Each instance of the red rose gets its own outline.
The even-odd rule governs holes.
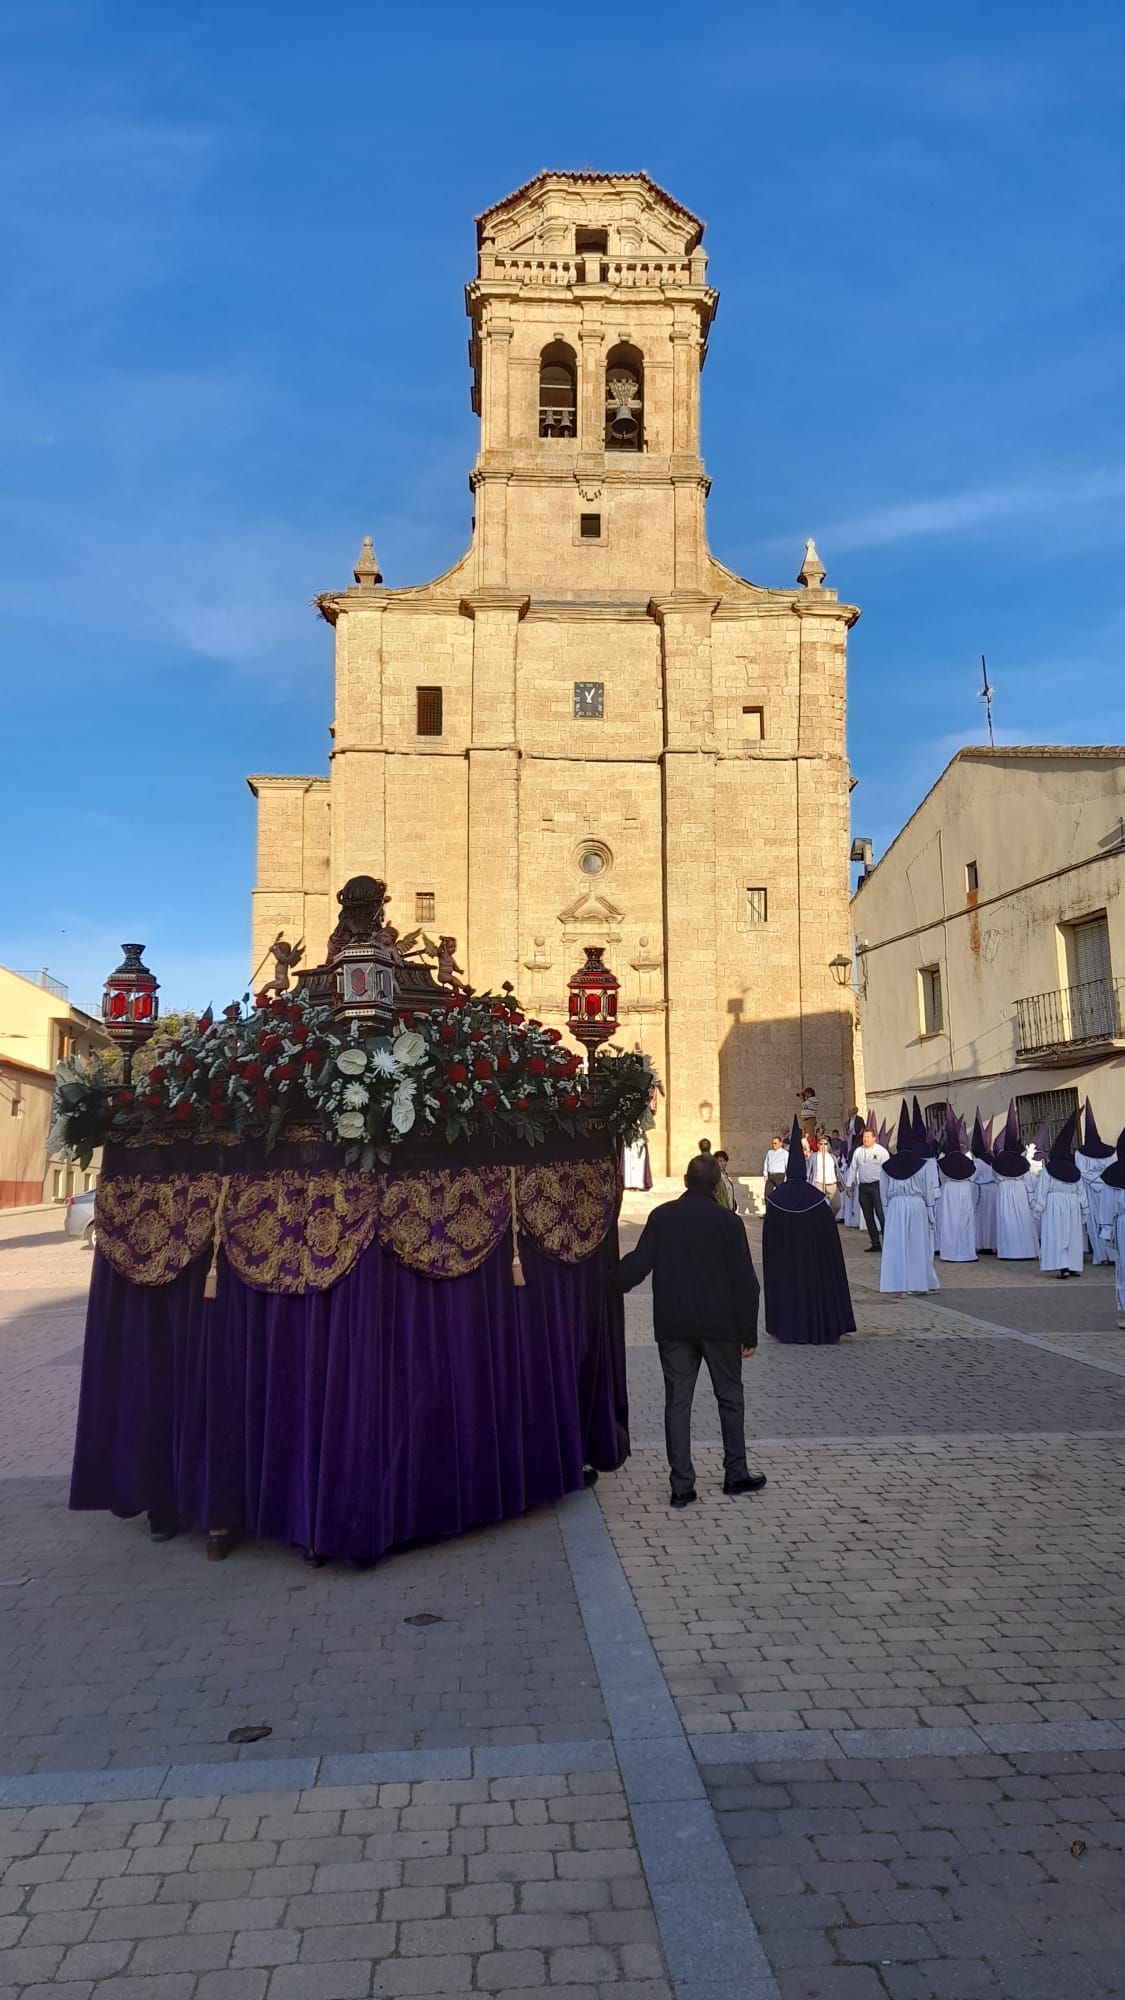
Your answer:
[[[229,1021],[234,1021],[240,1019],[241,1009],[237,1003],[231,1003],[223,1009],[223,1017]]]
[[[151,1069],[148,1073],[148,1081],[152,1084],[157,1086],[163,1083],[165,1077],[165,1073],[162,1067],[156,1066]]]
[[[119,1107],[127,1108],[133,1104],[133,1091],[126,1089],[120,1089],[116,1095],[116,1102]]]
[[[447,1024],[440,1029],[440,1038],[443,1043],[451,1043],[455,1041],[456,1037],[456,1031],[453,1026]]]
[[[257,1009],[264,1010],[270,1005],[271,996],[268,990],[264,989],[255,996],[255,1005]]]
[[[291,1038],[293,1042],[300,1046],[304,1044],[309,1040],[311,1032],[307,1025],[301,1025],[293,1028]]]
[[[289,1021],[294,1024],[299,1024],[303,1022],[304,1016],[303,1009],[298,1005],[291,1005],[287,1011]]]
[[[159,1108],[161,1104],[161,1100],[159,1096],[151,1093],[146,1095],[142,1101],[146,1108],[153,1109]]]
[[[261,1105],[265,1105],[270,1102],[271,1094],[268,1084],[262,1083],[256,1086],[254,1093],[254,1097],[256,1102]]]
[[[413,1026],[415,1016],[414,1011],[410,1009],[401,1011],[398,1018],[404,1027],[409,1028]]]
[[[516,1110],[525,1111],[529,1108],[529,1099],[522,1095],[515,1098],[514,1103]]]
[[[322,1065],[323,1055],[319,1049],[314,1047],[304,1049],[302,1057],[302,1062],[305,1067],[313,1070],[318,1069]]]
[[[260,1049],[263,1054],[269,1055],[277,1053],[283,1048],[282,1038],[275,1033],[268,1033],[262,1036],[260,1043]]]
[[[559,1030],[551,1028],[545,1031],[546,1039],[552,1043],[556,1044],[561,1041],[561,1034]]]
[[[226,1117],[227,1113],[226,1103],[214,1102],[210,1106],[210,1116],[215,1123],[222,1122]]]
[[[532,1018],[527,1025],[534,1029],[541,1029],[542,1024],[539,1020]]]
[[[196,1065],[192,1057],[185,1055],[180,1060],[177,1066],[179,1074],[183,1077],[190,1076],[194,1070]]]
[[[278,1064],[275,1071],[275,1075],[278,1080],[290,1080],[295,1074],[294,1066],[289,1060]]]
[[[494,1018],[504,1018],[508,1012],[505,1003],[494,1003],[491,1008],[491,1013]]]
[[[455,1084],[461,1084],[468,1080],[468,1071],[465,1065],[459,1062],[455,1062],[450,1065],[447,1071],[448,1080]]]
[[[493,1074],[493,1065],[487,1057],[478,1057],[473,1064],[473,1074],[480,1079],[490,1078]]]
[[[173,1118],[180,1123],[191,1121],[193,1113],[193,1107],[187,1099],[181,1099],[173,1109]]]
[[[213,1080],[209,1086],[209,1097],[213,1104],[226,1101],[226,1086],[220,1080]]]
[[[470,1043],[477,1044],[483,1042],[484,1038],[483,1032],[479,1029],[475,1029],[470,1032],[469,1039]]]
[[[499,1100],[498,1095],[495,1091],[489,1091],[483,1094],[481,1101],[484,1109],[491,1110],[495,1108]]]
[[[524,1014],[518,1011],[513,1011],[510,1015],[510,1019],[513,1025],[519,1025],[523,1023],[525,1019]]]
[[[561,1101],[561,1107],[564,1112],[569,1113],[574,1111],[578,1104],[579,1100],[576,1094],[569,1093],[562,1096]]]
[[[541,1056],[536,1055],[530,1058],[527,1065],[529,1073],[533,1075],[543,1075],[546,1071],[547,1065],[545,1059]]]
[[[506,1051],[502,1051],[498,1057],[497,1066],[501,1072],[510,1072],[514,1066],[514,1062],[512,1056]]]
[[[247,1060],[241,1066],[241,1074],[244,1080],[251,1083],[257,1082],[262,1077],[262,1070],[260,1064],[253,1060]]]

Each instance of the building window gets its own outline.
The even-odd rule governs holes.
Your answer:
[[[594,254],[606,255],[608,251],[608,230],[585,227],[577,227],[575,233],[575,255]]]
[[[978,866],[976,860],[967,862],[965,870],[966,886],[966,893],[970,895],[977,893],[979,884],[978,875]]]
[[[543,350],[540,359],[539,386],[539,418],[538,433],[541,438],[573,439],[576,435],[577,401],[577,373],[575,352],[564,342],[553,342]]]
[[[749,924],[756,925],[765,924],[768,920],[768,900],[766,887],[747,886],[745,892],[746,919]]]
[[[764,741],[764,711],[763,707],[745,706],[742,709],[742,736],[745,741],[760,742]]]
[[[87,1171],[84,1176],[84,1190],[87,1192],[93,1191],[96,1187],[97,1177],[93,1171]]]
[[[600,541],[602,533],[602,518],[600,513],[581,513],[580,518],[580,539],[586,541]]]
[[[943,1001],[940,968],[936,965],[920,969],[919,973],[922,1027],[923,1035],[933,1035],[942,1033],[944,1028]]]
[[[24,1101],[17,1085],[10,1102],[10,1115],[17,1119],[22,1117],[24,1109]]]
[[[60,1168],[54,1168],[52,1175],[52,1199],[58,1201],[63,1198],[64,1190],[64,1171]]]
[[[434,892],[415,892],[415,923],[433,923],[435,919],[436,897]]]
[[[605,449],[617,451],[640,451],[644,449],[644,377],[643,360],[639,351],[627,344],[620,344],[611,350],[606,362],[605,427]]]
[[[416,692],[416,733],[420,736],[434,737],[443,734],[443,691],[441,687],[417,687]]]
[[[604,682],[575,682],[573,696],[574,706],[573,711],[576,718],[587,719],[601,719],[604,714]]]
[[[1045,1127],[1045,1143],[1041,1142],[1040,1149],[1044,1155],[1048,1152],[1069,1118],[1078,1108],[1078,1092],[1076,1087],[1019,1096],[1015,1099],[1020,1143],[1025,1146],[1039,1133],[1041,1127]]]
[[[947,1125],[951,1109],[946,1100],[924,1106],[923,1118],[929,1139],[944,1143]]]
[[[579,869],[589,878],[597,877],[608,870],[612,863],[612,853],[602,842],[590,841],[583,844],[576,857]]]

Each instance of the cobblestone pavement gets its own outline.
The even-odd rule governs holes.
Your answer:
[[[65,1502],[89,1253],[62,1240],[54,1214],[0,1220],[0,2000],[275,2000],[541,1992],[569,2000],[1013,2000],[1125,1994],[1125,1335],[1116,1331],[1111,1272],[1062,1285],[995,1259],[942,1272],[943,1291],[924,1300],[883,1299],[858,1235],[844,1241],[860,1331],[834,1351],[764,1347],[746,1372],[750,1434],[770,1485],[752,1501],[725,1500],[710,1394],[701,1388],[696,1423],[700,1505],[679,1515],[667,1509],[659,1374],[644,1292],[628,1300],[634,1456],[596,1492],[453,1544],[408,1552],[369,1572],[306,1569],[290,1551],[247,1547],[225,1566],[205,1565],[195,1538],[153,1548],[139,1524],[69,1514]],[[622,1233],[633,1238],[649,1203],[630,1197]],[[273,1732],[252,1746],[227,1740],[246,1723]]]

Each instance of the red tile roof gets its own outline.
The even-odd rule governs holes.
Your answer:
[[[576,171],[543,169],[520,187],[489,207],[476,217],[478,244],[481,240],[484,222],[490,217],[517,202],[543,181],[555,179],[586,183],[600,183],[628,180],[641,182],[658,198],[694,225],[697,234],[691,247],[700,239],[705,226],[704,222],[656,183],[644,171],[619,173],[581,169]]]

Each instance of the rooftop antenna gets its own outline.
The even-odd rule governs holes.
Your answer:
[[[989,682],[985,657],[982,652],[981,658],[982,676],[982,686],[978,696],[985,702],[990,747],[995,747],[994,740],[993,715],[992,705],[995,689]]]

